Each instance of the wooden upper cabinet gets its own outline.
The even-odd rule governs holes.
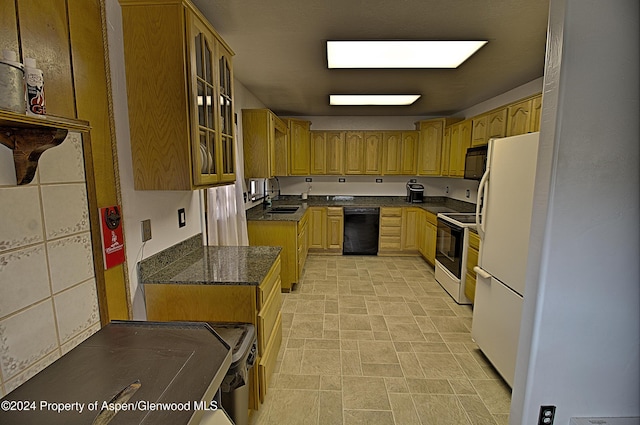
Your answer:
[[[448,176],[455,177],[464,177],[464,169],[466,150],[471,146],[472,120],[465,120],[450,127],[451,131],[450,136],[448,170]]]
[[[383,132],[383,174],[388,175],[415,175],[417,161],[416,157],[417,151],[419,131],[390,131],[388,132]]]
[[[444,139],[444,133],[445,127],[460,120],[459,118],[440,118],[416,122],[416,127],[419,132],[419,136],[417,162],[417,175],[436,176],[441,175],[441,167]]]
[[[289,131],[289,143],[290,175],[310,175],[311,150],[310,137],[310,121],[289,118],[285,120],[287,122]]]
[[[471,146],[478,146],[486,144],[488,139],[487,138],[488,114],[483,114],[472,119],[472,135]]]
[[[310,135],[311,151],[311,161],[310,174],[319,175],[323,175],[327,173],[327,166],[326,161],[327,153],[326,132],[322,131],[311,131]]]
[[[330,175],[340,175],[344,174],[345,131],[311,131],[311,174]]]
[[[345,174],[350,175],[356,175],[365,174],[365,148],[364,131],[347,131],[345,134]]]
[[[135,190],[191,190],[235,181],[234,120],[232,51],[189,0],[168,0],[161,3],[146,3],[134,0],[121,0],[131,143]]]
[[[532,99],[532,113],[530,125],[530,131],[535,132],[540,131],[541,116],[542,100],[542,93]]]
[[[364,174],[369,175],[382,175],[383,141],[383,133],[375,131],[365,131],[364,134],[365,147],[364,160]]]
[[[472,118],[472,131],[471,146],[477,146],[486,145],[491,138],[500,138],[506,136],[507,118],[507,108],[500,108],[500,109]]]
[[[388,175],[397,175],[401,174],[402,150],[401,146],[402,135],[400,131],[396,131],[392,132],[383,132],[383,174]]]
[[[441,168],[441,176],[448,176],[449,174],[450,153],[451,145],[451,127],[445,127],[443,141],[442,149]]]
[[[401,166],[400,173],[403,175],[417,175],[417,158],[419,139],[419,131],[403,131],[401,134],[402,139],[401,150]]]
[[[243,109],[242,113],[245,178],[271,178],[275,176],[286,176],[288,172],[288,165],[287,130],[286,124],[271,111],[267,109]]]

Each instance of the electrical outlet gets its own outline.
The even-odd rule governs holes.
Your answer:
[[[344,178],[339,178],[338,182],[339,181],[341,183],[347,182],[346,181],[346,179]]]
[[[178,223],[180,228],[185,227],[186,225],[186,215],[185,210],[186,209],[182,208],[178,210]]]
[[[538,425],[552,425],[554,420],[556,406],[549,405],[545,406],[544,405],[540,407],[540,412],[538,421]]]
[[[448,194],[449,192],[449,186],[446,186],[445,189],[445,194]]]
[[[383,179],[381,178],[376,178],[376,183],[382,183],[383,181]]]
[[[470,198],[470,191],[468,188],[466,191],[466,198]]]
[[[142,232],[142,242],[145,242],[151,239],[152,239],[151,226],[151,224],[150,219],[146,219],[141,222]]]
[[[307,177],[309,178],[305,178],[305,182],[312,182],[312,178],[311,178]]]

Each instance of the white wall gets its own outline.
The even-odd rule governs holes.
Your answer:
[[[639,165],[639,4],[637,0],[551,0],[543,101],[541,135],[527,282],[510,424],[536,424],[540,405],[557,405],[555,424],[568,424],[570,417],[640,416],[640,328]]]
[[[117,0],[106,0],[110,62],[113,94],[117,145],[122,198],[123,219],[134,319],[145,319],[146,315],[141,293],[138,287],[136,265],[140,260],[202,232],[200,215],[201,201],[200,203],[201,191],[134,191],[132,161],[130,147],[130,141],[122,33],[121,9]],[[151,219],[152,239],[143,245],[141,237],[141,220]],[[186,213],[186,227],[178,228],[178,211],[182,207]]]

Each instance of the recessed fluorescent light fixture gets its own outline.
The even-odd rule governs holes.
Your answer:
[[[483,46],[488,41],[390,41],[327,41],[327,59],[329,68],[456,68]]]
[[[422,95],[330,95],[330,105],[411,105]]]

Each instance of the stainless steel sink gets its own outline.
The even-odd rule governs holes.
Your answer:
[[[294,213],[298,211],[299,207],[297,206],[277,206],[279,207],[275,207],[271,208],[268,212],[270,213],[287,214],[289,214]]]

